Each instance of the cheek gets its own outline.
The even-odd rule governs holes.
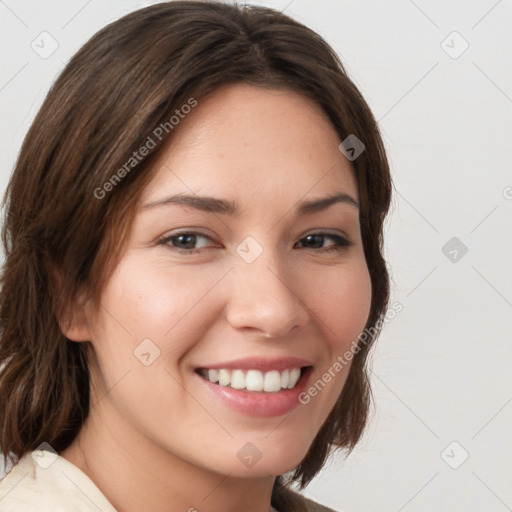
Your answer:
[[[92,341],[98,356],[100,386],[99,393],[115,388],[109,395],[121,411],[135,423],[142,424],[145,417],[172,416],[172,411],[162,404],[162,397],[172,397],[174,408],[187,407],[181,395],[182,376],[176,369],[183,357],[194,347],[218,316],[214,314],[219,301],[215,286],[226,272],[224,268],[208,269],[197,266],[174,268],[164,261],[156,261],[145,265],[134,258],[125,257],[118,266],[102,296],[100,315],[93,320],[92,328],[94,337]]]
[[[215,301],[215,287],[226,271],[222,268],[201,268],[197,266],[174,268],[166,261],[157,261],[145,266],[135,258],[125,258],[120,264],[111,279],[102,299],[102,316],[95,325],[97,339],[104,343],[114,345],[116,350],[128,348],[127,355],[133,357],[133,351],[142,340],[149,339],[157,346],[163,356],[173,354],[178,357],[181,352],[188,349],[188,345],[199,339],[214,315],[208,312]]]
[[[363,261],[352,266],[350,270],[340,272],[338,276],[326,276],[322,288],[322,293],[316,296],[315,303],[310,306],[317,312],[323,326],[324,336],[334,354],[330,354],[333,358],[345,351],[358,336],[364,328],[370,311],[372,293],[370,276],[365,262]]]
[[[330,271],[317,276],[307,284],[315,287],[316,293],[311,296],[309,306],[314,316],[316,325],[320,328],[323,345],[322,356],[307,389],[299,396],[299,400],[304,407],[304,414],[307,414],[308,420],[304,425],[308,425],[308,431],[311,439],[316,435],[339,398],[349,373],[358,337],[365,327],[370,310],[372,293],[370,276],[364,259],[354,260],[344,266],[334,267]]]

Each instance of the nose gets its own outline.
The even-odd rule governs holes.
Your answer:
[[[249,263],[242,260],[237,261],[231,274],[232,284],[231,291],[227,306],[227,320],[233,328],[257,332],[267,337],[286,337],[294,328],[302,327],[308,323],[309,313],[304,302],[299,296],[297,279],[274,257],[266,256],[270,251],[265,251],[255,262]]]

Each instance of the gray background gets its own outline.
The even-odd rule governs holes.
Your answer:
[[[350,457],[334,456],[304,494],[341,511],[512,511],[512,444],[508,433],[512,423],[511,341],[512,275],[510,264],[512,249],[512,175],[511,171],[512,75],[510,56],[512,45],[512,2],[508,0],[453,1],[415,0],[378,1],[276,0],[259,3],[278,8],[319,32],[339,53],[349,73],[367,99],[380,124],[389,155],[396,189],[392,214],[387,225],[386,251],[393,277],[392,301],[402,303],[403,311],[387,324],[375,351],[372,378],[376,407],[366,436]],[[153,2],[83,0],[55,1],[0,0],[0,157],[0,185],[3,192],[25,134],[52,81],[68,59],[93,33],[114,19]]]

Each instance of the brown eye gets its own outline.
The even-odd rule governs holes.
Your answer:
[[[298,242],[302,244],[302,247],[313,249],[317,249],[321,252],[324,252],[336,250],[341,250],[352,245],[345,237],[330,233],[318,232],[309,234],[304,237]],[[323,246],[327,239],[335,242],[327,246]]]
[[[185,253],[196,253],[203,249],[211,247],[212,245],[209,246],[207,241],[211,241],[211,238],[201,233],[195,232],[182,232],[168,236],[166,236],[157,242],[160,245],[164,245],[168,247],[172,250],[176,250]]]

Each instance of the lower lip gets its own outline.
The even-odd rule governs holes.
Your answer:
[[[310,366],[301,376],[293,389],[269,392],[244,391],[213,383],[196,374],[199,380],[205,385],[209,392],[230,408],[238,412],[249,416],[262,417],[271,417],[280,416],[289,413],[296,408],[300,403],[298,396],[306,389],[306,385],[312,370]]]

